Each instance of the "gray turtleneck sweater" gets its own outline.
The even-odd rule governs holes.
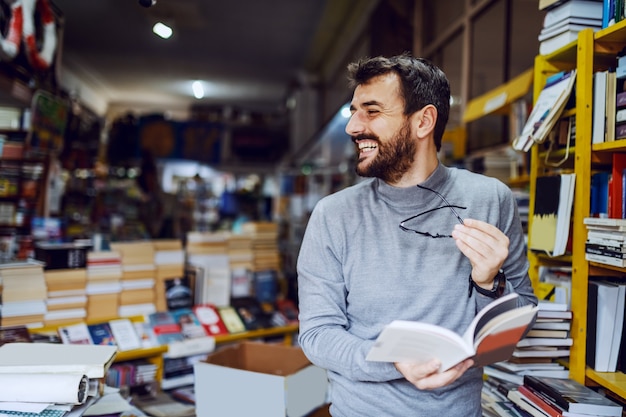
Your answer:
[[[369,179],[321,199],[310,216],[297,263],[299,294],[300,322],[299,344],[311,362],[327,370],[330,383],[331,414],[335,417],[425,416],[468,417],[481,416],[482,367],[470,369],[451,386],[421,392],[401,376],[392,363],[370,362],[365,357],[383,327],[394,319],[423,321],[440,325],[462,334],[478,311],[493,300],[474,291],[468,298],[468,278],[471,271],[470,261],[457,249],[453,238],[432,238],[401,230],[398,223],[421,212],[444,205],[443,201],[433,192],[416,187],[395,188],[378,179]],[[507,292],[515,291],[521,295],[520,303],[537,303],[527,274],[528,266],[523,232],[515,200],[510,189],[500,181],[465,170],[440,166],[422,185],[438,191],[453,205],[466,207],[456,209],[461,217],[482,220],[498,227],[510,238],[509,256],[503,266],[507,279]],[[458,221],[450,209],[444,208],[418,217],[405,226],[435,234],[450,234]]]

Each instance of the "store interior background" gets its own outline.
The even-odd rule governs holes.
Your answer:
[[[64,238],[102,236],[111,240],[133,240],[144,236],[184,238],[185,232],[233,229],[244,220],[269,220],[281,223],[281,243],[285,272],[294,274],[297,252],[308,215],[319,198],[358,181],[353,172],[354,149],[344,130],[347,119],[341,112],[352,96],[345,78],[346,64],[362,56],[389,55],[410,51],[440,65],[450,78],[453,99],[449,131],[464,130],[461,155],[445,145],[440,158],[447,163],[487,172],[486,159],[504,160],[504,169],[489,173],[509,180],[511,164],[523,172],[526,156],[511,152],[508,115],[495,114],[465,124],[462,117],[468,102],[532,68],[544,15],[534,0],[239,0],[230,2],[199,0],[158,0],[149,8],[134,0],[79,1],[50,0],[57,20],[57,56],[47,71],[33,71],[23,57],[0,62],[0,127],[6,140],[25,140],[32,96],[41,88],[66,101],[69,110],[63,147],[52,155],[43,216],[63,219]],[[175,30],[169,41],[152,34],[152,25],[161,19]],[[205,97],[194,99],[191,84],[198,79],[205,85]],[[162,193],[149,188],[149,174],[153,167]],[[156,226],[141,227],[146,216],[160,213]],[[7,5],[2,1],[4,30],[10,14]]]

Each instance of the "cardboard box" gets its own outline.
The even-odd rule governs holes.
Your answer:
[[[304,416],[325,404],[328,383],[325,370],[311,364],[299,347],[257,342],[245,342],[223,348],[209,355],[205,361],[194,364],[195,392],[200,393],[196,400],[196,417],[225,416],[238,417],[242,416],[271,417],[283,416],[296,417]]]

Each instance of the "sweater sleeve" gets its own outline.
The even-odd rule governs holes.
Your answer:
[[[526,253],[527,250],[522,225],[520,218],[516,200],[510,188],[501,182],[497,182],[497,191],[499,206],[499,217],[497,226],[506,234],[509,239],[509,254],[502,267],[507,278],[507,287],[504,294],[515,292],[520,295],[518,303],[521,305],[532,304],[537,305],[537,298],[533,290],[528,273],[529,265]],[[479,295],[477,299],[477,304],[478,310],[484,308],[487,304],[494,300],[486,296]]]
[[[322,200],[314,210],[309,220],[297,262],[300,320],[300,328],[299,343],[308,359],[316,365],[354,380],[365,381],[386,381],[403,378],[392,363],[374,362],[366,361],[365,357],[374,343],[374,340],[364,340],[349,332],[350,325],[346,310],[346,290],[341,263],[342,252],[345,248],[346,240],[339,227],[328,223],[332,216],[326,217]]]

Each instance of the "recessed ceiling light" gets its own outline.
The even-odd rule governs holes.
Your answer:
[[[172,29],[168,26],[161,22],[157,22],[153,27],[153,32],[164,39],[168,39],[172,34],[173,33]]]

